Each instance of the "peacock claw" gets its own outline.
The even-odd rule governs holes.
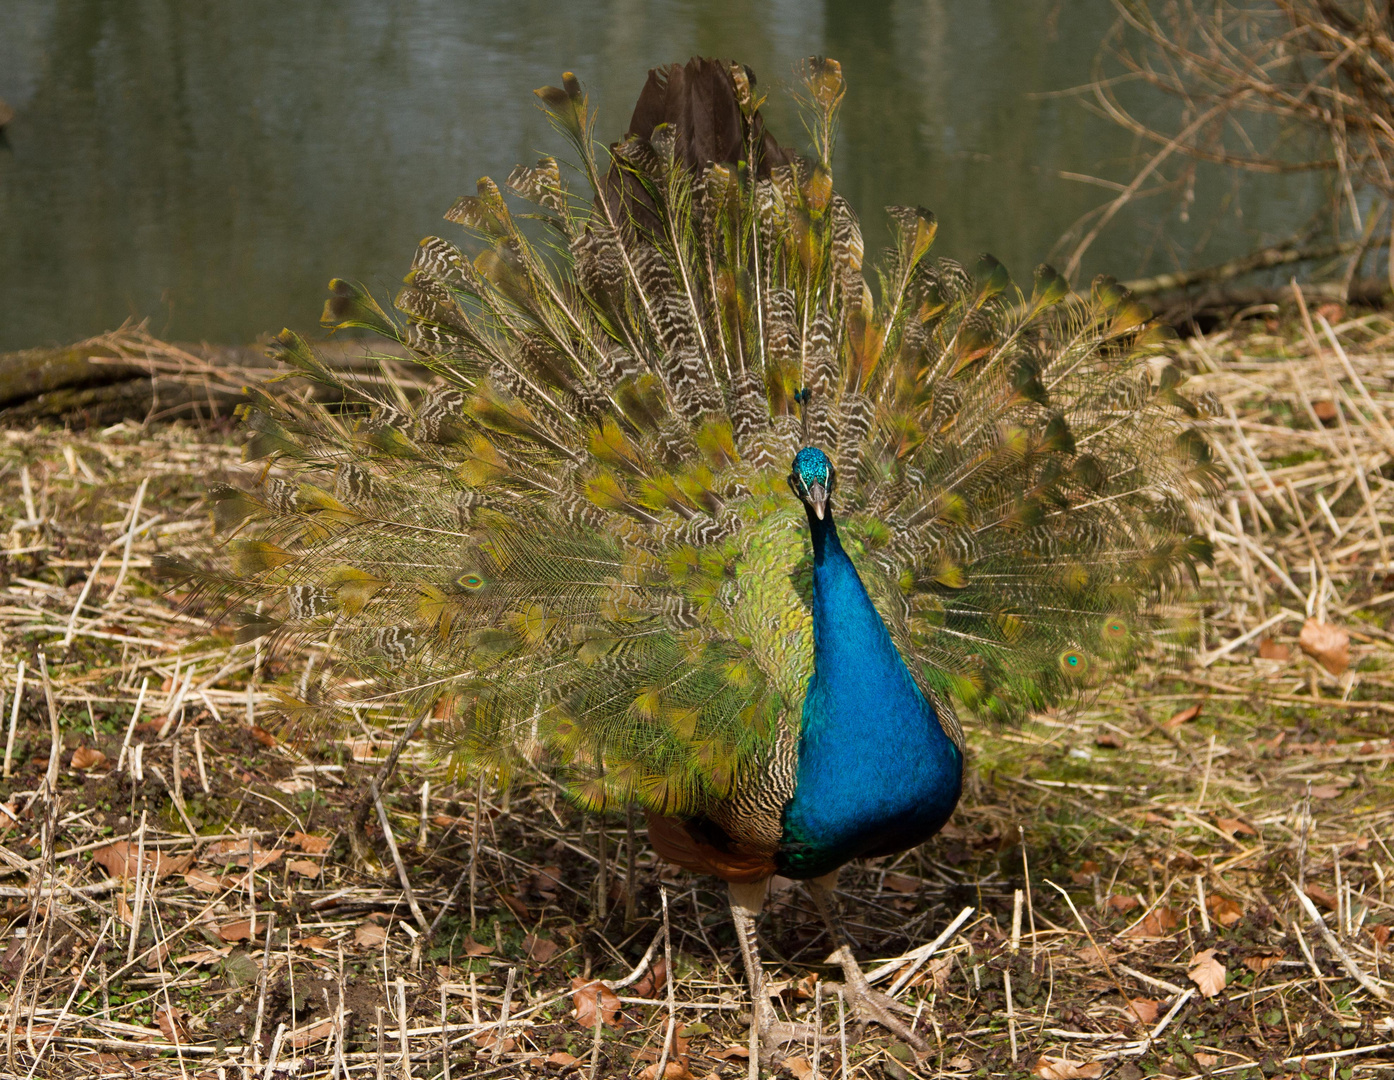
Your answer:
[[[811,1043],[815,1038],[816,1030],[813,1024],[788,1022],[775,1019],[772,1008],[761,1021],[759,1035],[760,1060],[767,1065],[772,1065],[781,1056],[778,1052],[778,1048],[790,1043]]]
[[[868,1023],[877,1023],[922,1053],[929,1049],[928,1043],[913,1031],[910,1025],[893,1015],[898,1012],[913,1016],[913,1012],[894,998],[873,989],[862,979],[850,979],[844,984],[842,992],[849,1008],[863,1030]]]

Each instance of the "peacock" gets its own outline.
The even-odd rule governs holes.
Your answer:
[[[461,765],[500,778],[541,768],[590,811],[642,806],[656,852],[680,866],[725,880],[762,1046],[772,1047],[800,1033],[777,1020],[765,991],[755,926],[772,875],[805,881],[829,932],[855,1014],[923,1047],[892,1000],[871,990],[839,926],[831,891],[841,865],[918,846],[944,826],[960,797],[966,759],[962,717],[990,727],[1073,702],[1140,662],[1163,664],[1186,649],[1190,630],[1174,602],[1211,556],[1194,511],[1214,483],[1203,400],[1187,396],[1170,331],[1110,278],[1081,295],[1044,265],[1027,295],[989,255],[973,270],[931,254],[937,220],[923,207],[889,207],[892,243],[871,275],[856,214],[832,184],[833,131],[845,81],[835,60],[804,62],[798,92],[811,145],[798,154],[766,130],[754,73],[740,64],[701,58],[649,72],[625,136],[606,150],[595,146],[593,109],[574,75],[535,93],[571,153],[514,169],[504,190],[486,177],[444,216],[465,230],[463,243],[424,238],[391,312],[357,283],[333,280],[325,324],[377,332],[393,343],[372,373],[332,368],[298,335],[284,330],[271,346],[285,377],[309,381],[307,393],[255,386],[243,410],[246,458],[263,465],[250,490],[220,484],[208,492],[215,528],[228,535],[220,562],[165,567],[224,596],[240,642],[271,634],[323,643],[335,678],[283,691],[287,718],[331,723],[351,708],[398,703],[442,717],[440,746]]]

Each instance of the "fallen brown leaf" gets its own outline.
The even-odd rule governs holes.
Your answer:
[[[274,747],[278,744],[275,735],[258,725],[253,724],[248,728],[248,732],[252,738],[263,745],[269,747]]]
[[[1349,635],[1344,629],[1333,624],[1320,622],[1314,617],[1310,617],[1305,622],[1299,636],[1299,645],[1304,652],[1319,662],[1331,675],[1339,676],[1349,668]]]
[[[897,873],[887,873],[883,882],[886,888],[904,894],[914,893],[919,890],[921,883],[918,879]]]
[[[1179,918],[1176,912],[1169,907],[1162,906],[1151,912],[1123,936],[1132,937],[1161,937],[1165,936],[1179,925]]]
[[[1391,932],[1391,928],[1387,925],[1377,924],[1369,927],[1368,930],[1373,940],[1382,948],[1387,945]]]
[[[740,1059],[744,1060],[749,1058],[749,1051],[748,1047],[742,1046],[729,1046],[720,1050],[709,1053],[708,1056],[718,1060],[725,1060]]]
[[[671,1060],[666,1062],[662,1075],[664,1080],[695,1080],[685,1063]],[[639,1080],[659,1080],[658,1064],[654,1063],[642,1071],[639,1075]]]
[[[307,1027],[288,1034],[286,1040],[292,1048],[299,1050],[304,1049],[316,1042],[324,1039],[331,1035],[334,1029],[334,1022],[332,1018],[326,1018]]]
[[[1216,958],[1214,949],[1208,949],[1192,957],[1188,973],[1188,977],[1198,988],[1203,997],[1214,997],[1222,991],[1226,984],[1226,968]]]
[[[104,767],[108,760],[106,756],[101,750],[87,747],[80,747],[73,751],[71,762],[71,768],[78,770],[86,770]]]
[[[1233,836],[1241,834],[1251,836],[1258,836],[1256,830],[1246,823],[1238,819],[1217,817],[1215,821],[1216,827]]]
[[[1279,955],[1254,955],[1245,958],[1243,962],[1244,966],[1254,973],[1258,974],[1268,970],[1273,967],[1283,958]]]
[[[1243,909],[1237,902],[1212,892],[1206,899],[1206,906],[1209,911],[1211,918],[1227,929],[1231,927],[1243,917]]]
[[[492,1050],[499,1041],[496,1029],[489,1029],[476,1034],[471,1038],[480,1048]],[[517,1042],[511,1037],[505,1037],[499,1046],[500,1052],[509,1052],[515,1048]]]
[[[155,1015],[159,1027],[166,1039],[172,1043],[185,1043],[190,1038],[183,1022],[188,1012],[177,1007],[157,1009]]]
[[[1096,735],[1094,741],[1096,746],[1102,748],[1115,749],[1119,749],[1123,747],[1125,743],[1122,737],[1116,733],[1104,731]]]
[[[355,928],[354,941],[356,945],[366,947],[374,947],[381,946],[388,938],[388,929],[370,921],[361,924]]]
[[[1174,729],[1194,719],[1200,715],[1202,708],[1202,703],[1197,703],[1176,713],[1164,722],[1163,726],[1169,730]]]
[[[600,983],[577,976],[572,979],[572,1000],[574,1009],[573,1016],[582,1027],[595,1028],[599,1016],[600,1022],[616,1027],[620,1026],[618,1019],[621,1003],[614,991]]]
[[[217,928],[218,935],[223,941],[234,942],[252,939],[251,923],[249,919],[240,919],[222,925]]]
[[[295,832],[289,838],[289,842],[308,854],[322,854],[329,850],[333,843],[333,838],[299,832]]]
[[[1124,914],[1140,906],[1142,902],[1139,896],[1117,895],[1110,895],[1106,902],[1106,906],[1115,913]]]
[[[307,877],[316,877],[320,875],[323,868],[322,864],[313,860],[303,859],[293,859],[286,862],[287,869],[294,873]]]
[[[1323,800],[1331,800],[1339,797],[1343,789],[1339,786],[1335,785],[1313,785],[1310,789],[1310,793],[1313,798]]]
[[[1219,1062],[1219,1056],[1201,1051],[1197,1051],[1193,1056],[1196,1063],[1203,1068],[1211,1068]]]
[[[811,1063],[806,1057],[800,1056],[786,1059],[783,1066],[790,1071],[797,1080],[809,1080],[815,1075]]]
[[[96,850],[92,854],[94,861],[105,868],[112,877],[127,878],[134,876],[139,857],[139,844],[128,841],[119,841]],[[146,872],[153,870],[157,881],[172,874],[182,873],[193,865],[193,855],[185,855],[176,857],[165,855],[153,848],[147,848],[144,854]]]
[[[572,1055],[563,1051],[554,1051],[545,1060],[546,1064],[556,1065],[565,1068],[576,1064],[580,1060]]]
[[[635,996],[645,998],[653,998],[660,994],[666,984],[667,972],[666,961],[660,957],[653,964],[650,968],[634,985]]]
[[[1314,901],[1330,911],[1337,911],[1339,906],[1336,895],[1315,884],[1308,884],[1305,889],[1307,896]]]
[[[1154,1024],[1159,1016],[1159,1002],[1153,999],[1140,998],[1136,999],[1130,999],[1125,1012],[1129,1014],[1134,1021],[1146,1025]]]
[[[1043,1080],[1095,1080],[1102,1075],[1103,1065],[1099,1062],[1072,1062],[1066,1059],[1055,1059],[1041,1054],[1032,1072]]]
[[[555,941],[529,934],[523,938],[523,947],[528,958],[536,963],[545,964],[558,952],[559,946]]]
[[[311,935],[297,939],[296,944],[301,947],[309,949],[326,949],[331,943],[332,939],[319,935]]]
[[[1335,421],[1338,415],[1335,403],[1329,399],[1321,399],[1313,402],[1313,411],[1318,420],[1324,424],[1328,424]]]
[[[1291,650],[1289,646],[1264,636],[1258,644],[1258,656],[1263,659],[1285,662],[1291,658]]]
[[[184,875],[184,882],[198,892],[209,894],[216,894],[221,892],[235,884],[236,879],[218,877],[195,867],[188,870]]]
[[[476,941],[468,936],[465,940],[465,952],[468,957],[476,957],[492,954],[495,946],[487,945]]]

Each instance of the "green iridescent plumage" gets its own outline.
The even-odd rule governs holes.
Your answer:
[[[707,61],[672,69],[640,103],[629,133],[603,163],[591,139],[593,115],[574,78],[538,94],[571,149],[573,170],[548,157],[508,178],[515,201],[487,179],[446,214],[466,230],[463,244],[424,239],[392,313],[357,286],[336,280],[325,321],[387,335],[395,348],[374,373],[335,371],[289,331],[273,345],[289,374],[317,384],[336,405],[260,388],[245,408],[248,459],[266,462],[259,487],[210,493],[217,526],[234,536],[218,569],[180,568],[227,596],[248,638],[271,631],[323,640],[333,663],[308,694],[286,693],[294,716],[333,718],[352,702],[433,704],[449,718],[443,738],[464,759],[506,773],[525,759],[546,764],[589,806],[637,802],[663,813],[703,813],[734,797],[796,727],[813,663],[808,529],[784,476],[799,445],[820,445],[837,465],[840,534],[894,642],[926,696],[973,716],[1010,720],[1076,695],[1104,673],[1177,643],[1160,602],[1209,552],[1192,530],[1189,505],[1212,471],[1165,334],[1138,303],[1106,279],[1079,297],[1045,267],[1026,296],[990,257],[974,273],[930,255],[935,219],[923,208],[891,208],[895,238],[869,287],[856,215],[831,185],[831,136],[843,85],[836,63],[816,60],[805,69],[812,156],[793,155],[765,133],[748,71]],[[730,98],[730,123],[697,133],[668,122],[664,103],[682,78]]]

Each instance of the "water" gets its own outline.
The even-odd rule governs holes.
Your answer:
[[[771,99],[766,114],[781,141],[801,143],[802,131],[783,93],[799,59],[815,52],[840,59],[849,83],[834,178],[861,215],[870,251],[886,240],[881,206],[923,203],[942,220],[938,251],[969,260],[990,249],[1024,281],[1075,219],[1113,195],[1061,172],[1128,180],[1137,159],[1133,139],[1068,98],[1045,95],[1084,83],[1112,13],[1107,0],[827,0],[821,5],[800,0],[599,0],[561,5],[552,0],[435,0],[388,5],[362,0],[190,4],[179,0],[0,0],[0,94],[18,113],[0,148],[0,350],[70,341],[140,317],[170,339],[241,343],[284,326],[313,330],[330,276],[358,278],[390,294],[423,234],[455,235],[440,214],[483,173],[502,179],[515,162],[564,149],[530,94],[568,69],[579,74],[601,116],[599,135],[611,140],[623,130],[647,67],[696,54],[736,56],[754,68]],[[1100,270],[1127,276],[1192,260],[1195,241],[1208,235],[1205,263],[1291,231],[1292,208],[1309,193],[1272,187],[1237,218],[1223,177],[1202,183],[1190,225],[1160,201],[1125,212],[1091,250],[1079,279]]]

